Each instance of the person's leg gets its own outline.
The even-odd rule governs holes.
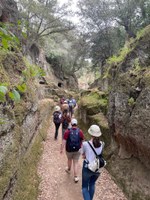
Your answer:
[[[90,180],[89,183],[89,192],[91,200],[92,200],[95,192],[95,185],[96,181],[98,178],[100,174],[98,173],[94,175],[93,175]]]
[[[79,180],[78,173],[78,160],[73,160],[73,164],[74,174],[74,181],[76,184]]]
[[[64,133],[64,132],[67,130],[62,127],[62,139],[63,141]]]
[[[72,159],[68,159],[68,170],[71,170],[72,163]]]
[[[64,170],[68,173],[70,173],[70,172],[72,165],[72,153],[71,152],[67,152],[66,150],[67,162],[67,168]]]
[[[86,200],[91,200],[91,198],[89,192],[89,186],[90,176],[91,178],[90,174],[91,174],[89,170],[85,167],[86,164],[84,160],[83,164],[82,173],[82,191],[83,199]]]
[[[77,177],[78,175],[78,163],[80,155],[80,154],[79,150],[78,152],[73,152],[73,163],[74,173],[74,177]]]
[[[71,114],[71,109],[69,105],[69,113],[70,117],[72,117]]]
[[[57,137],[57,125],[58,124],[54,123],[55,125],[55,131],[54,138],[56,141]]]
[[[60,124],[55,124],[55,140],[57,140],[59,127],[60,127]]]
[[[78,175],[78,160],[73,160],[73,164],[74,172],[74,177],[77,177]]]
[[[72,106],[72,116],[74,116],[74,108]]]
[[[73,115],[73,107],[71,107],[71,118]]]

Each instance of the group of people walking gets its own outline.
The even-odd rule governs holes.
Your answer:
[[[73,115],[74,111],[74,109],[76,106],[76,100],[72,97],[69,99],[65,99],[63,96],[60,100],[60,105],[56,106],[53,114],[53,121],[55,125],[55,134],[54,139],[57,140],[58,135],[58,131],[61,124],[62,124],[62,138],[63,138],[65,130],[70,126],[71,119]]]
[[[100,137],[102,133],[99,126],[95,125],[91,125],[88,130],[88,131],[90,137],[89,141],[85,141],[84,135],[82,130],[78,127],[78,123],[77,119],[73,118],[72,119],[73,111],[69,113],[69,105],[68,107],[63,105],[66,100],[64,100],[64,102],[59,104],[61,105],[60,106],[56,106],[53,115],[53,119],[55,118],[56,112],[57,114],[59,119],[59,123],[55,123],[57,122],[57,120],[53,120],[56,128],[54,137],[56,141],[58,134],[58,130],[60,126],[61,123],[62,125],[62,143],[60,149],[60,153],[63,153],[64,149],[65,149],[66,154],[67,158],[67,166],[65,170],[69,175],[71,173],[72,165],[73,167],[74,182],[76,183],[79,181],[78,170],[78,162],[81,154],[83,158],[82,177],[82,192],[84,200],[92,200],[94,195],[95,189],[95,185],[96,181],[100,175],[100,171],[99,170],[93,171],[89,166],[90,163],[93,163],[97,156],[102,154],[102,151],[104,146],[104,142],[100,141]],[[76,107],[76,103],[75,101],[75,105]],[[72,108],[74,108],[73,105]]]

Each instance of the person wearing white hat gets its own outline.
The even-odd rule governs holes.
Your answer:
[[[88,132],[91,137],[89,141],[87,141],[83,142],[82,149],[82,154],[84,159],[83,163],[82,174],[82,192],[84,200],[92,200],[94,195],[95,189],[95,185],[96,181],[100,175],[100,173],[98,172],[94,172],[88,169],[88,163],[90,163],[95,160],[96,155],[90,145],[93,147],[97,155],[100,155],[104,146],[104,143],[100,141],[100,137],[102,134],[102,133],[99,126],[95,125],[91,125],[89,129],[88,128]]]
[[[53,116],[53,121],[55,125],[55,132],[54,139],[57,140],[59,128],[61,123],[61,111],[59,110],[61,110],[59,106],[55,106]]]
[[[68,165],[65,171],[69,174],[70,174],[72,165],[73,162],[74,181],[76,184],[79,180],[78,175],[78,162],[80,155],[80,150],[84,136],[82,130],[81,130],[77,127],[77,123],[78,123],[76,119],[72,119],[71,121],[71,125],[72,127],[65,131],[61,147],[60,153],[62,153],[65,146],[66,148],[66,155],[68,160],[67,165]]]

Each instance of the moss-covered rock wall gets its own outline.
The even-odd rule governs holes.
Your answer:
[[[88,138],[88,136],[87,131],[90,126],[90,125],[95,124],[99,125],[103,133],[102,138],[105,142],[105,143],[107,147],[110,143],[109,129],[107,120],[106,116],[108,105],[108,101],[107,96],[108,95],[103,92],[98,91],[100,90],[94,89],[96,90],[89,90],[81,92],[80,97],[78,103],[78,111],[79,123],[82,129],[83,127],[86,138]]]
[[[4,84],[7,85],[8,91],[19,88],[22,82],[27,86],[25,91],[20,92],[20,101],[15,101],[6,94],[5,100],[0,101],[0,166],[0,199],[4,200],[13,199],[17,200],[22,199],[35,199],[36,193],[34,193],[34,187],[29,188],[29,192],[27,189],[27,185],[29,184],[31,177],[31,173],[33,169],[33,165],[37,162],[36,157],[39,155],[32,151],[32,150],[36,148],[36,151],[39,152],[40,146],[40,141],[45,138],[46,131],[49,124],[49,120],[53,109],[54,103],[53,101],[48,99],[44,99],[43,93],[43,89],[39,83],[38,79],[31,74],[32,69],[32,65],[29,67],[22,57],[21,53],[7,51],[0,49],[0,75],[1,79],[0,84]],[[33,193],[35,194],[31,196],[30,192]],[[28,162],[30,162],[30,167],[28,166]],[[36,174],[34,170],[34,172],[33,178]],[[20,195],[23,193],[25,195]],[[33,185],[34,179],[32,183]]]
[[[110,91],[109,95],[108,118],[109,126],[111,131],[112,141],[111,147],[113,151],[113,154],[110,160],[110,165],[108,165],[110,170],[116,179],[120,184],[128,196],[129,199],[143,199],[141,200],[150,199],[150,186],[149,188],[150,175],[149,171],[150,167],[150,25],[138,34],[136,39],[129,42],[121,51],[119,56],[114,57],[109,60],[109,81]]]

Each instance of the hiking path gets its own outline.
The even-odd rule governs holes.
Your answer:
[[[63,154],[60,154],[60,147],[62,140],[61,128],[59,129],[59,133],[58,140],[54,141],[54,125],[52,121],[51,120],[50,125],[48,132],[47,138],[43,143],[43,153],[41,157],[41,159],[38,166],[38,174],[41,180],[40,183],[38,200],[83,200],[81,189],[81,180],[82,162],[82,158],[80,158],[79,163],[79,177],[80,179],[78,183],[74,183],[73,176],[73,171],[71,171],[71,174],[66,174],[65,169],[67,165],[67,160],[66,155],[64,150]],[[94,200],[127,200],[123,193],[122,192],[114,182],[106,169],[105,168],[102,172],[100,177],[96,183],[96,190],[94,198]]]

